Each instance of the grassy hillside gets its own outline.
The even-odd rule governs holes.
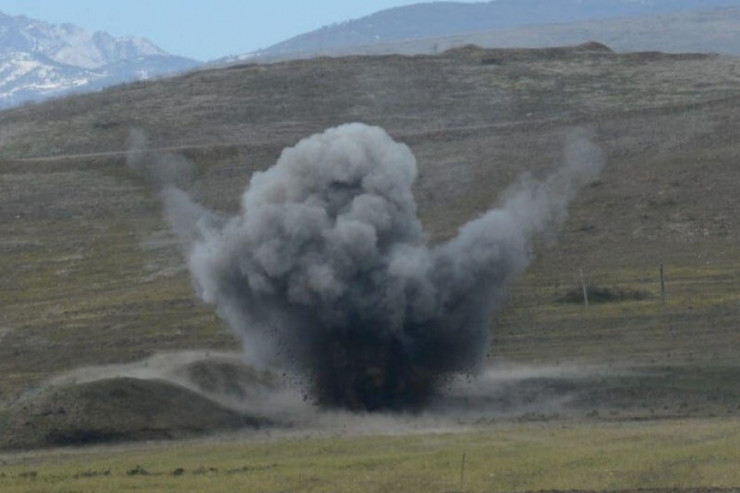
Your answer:
[[[493,361],[547,364],[574,362],[624,365],[737,366],[740,313],[740,222],[736,185],[740,180],[736,131],[740,118],[740,59],[714,56],[613,53],[597,44],[574,49],[486,50],[468,47],[436,56],[322,58],[262,66],[241,66],[140,83],[0,112],[0,399],[9,398],[56,372],[87,364],[131,361],[165,349],[238,347],[214,312],[195,301],[177,244],[160,218],[160,207],[148,187],[124,167],[128,133],[133,126],[146,130],[153,148],[188,156],[199,169],[191,194],[210,207],[233,212],[252,172],[272,165],[283,147],[329,126],[357,120],[380,125],[415,151],[421,172],[415,191],[422,219],[433,241],[452,236],[458,226],[495,204],[499,193],[523,171],[539,172],[560,161],[565,134],[574,126],[586,127],[605,151],[608,164],[599,181],[578,197],[562,230],[539,243],[532,268],[512,288],[502,310],[492,317]],[[582,305],[559,300],[580,287],[580,270],[596,292],[640,292],[626,300]],[[666,297],[661,296],[658,273],[661,262],[665,269]]]

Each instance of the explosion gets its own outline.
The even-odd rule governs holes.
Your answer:
[[[579,188],[596,178],[604,162],[599,150],[581,134],[573,133],[566,144],[564,163],[541,181],[525,176],[505,193],[501,204],[461,227],[455,238],[432,246],[425,236],[411,189],[417,175],[416,160],[407,145],[396,142],[381,128],[354,123],[326,130],[284,150],[274,167],[254,174],[242,197],[240,214],[226,219],[196,204],[171,182],[160,188],[168,219],[187,246],[189,267],[199,296],[212,305],[242,339],[246,354],[264,364],[286,368],[307,377],[307,389],[320,406],[361,410],[417,410],[425,405],[443,379],[458,373],[475,371],[489,347],[489,317],[510,278],[523,271],[530,260],[529,244],[534,235],[558,225],[565,217],[567,205]]]

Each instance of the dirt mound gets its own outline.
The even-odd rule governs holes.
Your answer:
[[[577,51],[593,51],[607,53],[614,53],[614,51],[606,45],[595,41],[591,41],[576,46],[574,49]]]
[[[586,56],[608,56],[616,54],[609,47],[597,42],[590,42],[574,46],[539,48],[484,48],[471,44],[446,50],[442,55],[447,57],[474,60],[487,65],[498,64],[505,62],[529,62],[541,60],[560,60],[578,58]]]
[[[266,418],[242,414],[224,407],[187,388],[161,380],[149,380],[124,377],[105,379],[86,383],[52,387],[21,399],[0,413],[0,449],[23,449],[120,441],[179,438],[212,431],[245,427],[259,427],[270,422]]]

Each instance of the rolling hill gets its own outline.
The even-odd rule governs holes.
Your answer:
[[[502,308],[492,315],[491,363],[542,366],[594,365],[617,368],[650,368],[690,377],[709,375],[696,394],[667,394],[664,413],[671,414],[686,401],[696,416],[718,412],[706,403],[707,393],[722,392],[722,376],[737,370],[740,290],[740,217],[737,198],[740,59],[703,54],[616,53],[601,44],[591,43],[575,47],[536,49],[484,49],[469,45],[434,56],[394,56],[324,58],[200,71],[167,79],[136,82],[94,94],[75,96],[0,112],[0,398],[9,401],[55,374],[81,366],[135,361],[164,350],[199,349],[238,350],[239,344],[211,309],[195,301],[178,243],[161,218],[161,208],[151,188],[125,166],[132,128],[144,129],[151,153],[184,155],[195,165],[197,178],[188,190],[199,202],[227,214],[234,212],[253,172],[271,166],[285,147],[308,135],[350,120],[383,126],[395,139],[408,144],[419,162],[419,177],[414,187],[420,217],[432,243],[451,237],[459,226],[497,204],[501,193],[524,172],[539,174],[562,161],[564,138],[574,127],[588,133],[603,150],[607,163],[602,175],[576,198],[565,226],[535,244],[532,268],[510,288]],[[593,297],[588,307],[581,303],[582,280]],[[659,271],[665,274],[665,291],[661,291]],[[722,412],[737,413],[722,400]]]
[[[431,54],[468,44],[492,48],[535,48],[551,46],[577,44],[595,40],[606,44],[617,52],[656,51],[671,53],[695,52],[740,55],[740,39],[738,35],[740,23],[740,8],[731,7],[711,10],[698,10],[637,17],[582,21],[571,23],[542,25],[462,33],[455,35],[374,44],[357,47],[328,49],[322,52],[329,55],[354,54],[376,55],[393,53],[410,55],[415,54]]]
[[[538,34],[539,27],[557,24],[575,24],[568,30],[577,34],[581,28],[577,23],[629,18],[644,21],[648,18],[664,14],[738,6],[737,0],[683,0],[679,1],[657,0],[642,1],[616,0],[585,1],[579,0],[499,0],[477,3],[443,2],[425,2],[384,10],[362,18],[345,21],[294,37],[254,53],[255,59],[273,59],[331,53],[359,53],[361,47],[435,38],[517,28],[528,28]],[[548,39],[548,46],[562,45],[574,42],[560,39]],[[595,39],[602,42],[609,41],[598,36],[575,41],[579,43]],[[498,46],[484,45],[494,47],[510,47],[511,43]],[[545,27],[545,33],[553,28]],[[526,42],[522,46],[533,46]],[[632,48],[632,50],[654,48]]]

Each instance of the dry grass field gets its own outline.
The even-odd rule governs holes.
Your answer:
[[[221,447],[192,443],[121,450],[92,459],[83,452],[32,455],[30,459],[11,454],[0,463],[0,488],[4,491],[119,491],[135,487],[153,491],[222,491],[238,487],[246,473],[258,491],[454,491],[460,489],[458,461],[466,450],[470,470],[464,491],[521,491],[545,489],[610,489],[736,486],[737,449],[731,442],[740,408],[740,202],[739,197],[740,59],[707,55],[615,54],[600,45],[538,50],[482,50],[470,46],[437,56],[325,58],[197,72],[0,112],[0,403],[0,437],[17,436],[7,409],[16,409],[50,377],[83,366],[134,362],[164,351],[189,350],[238,351],[240,345],[213,311],[195,300],[183,258],[149,187],[125,167],[130,128],[144,129],[152,149],[184,155],[197,166],[197,177],[188,192],[210,208],[233,213],[252,172],[273,165],[283,148],[312,133],[352,120],[379,125],[415,152],[420,172],[414,191],[421,218],[432,242],[453,236],[460,225],[496,204],[500,193],[523,172],[540,173],[561,161],[565,136],[572,127],[585,128],[604,151],[607,163],[600,179],[577,196],[564,227],[537,242],[531,268],[512,285],[499,311],[492,313],[489,364],[542,368],[597,368],[593,378],[566,385],[583,385],[580,400],[563,416],[532,413],[490,420],[475,434],[344,438],[234,443]],[[582,274],[592,296],[588,307],[578,301]],[[219,474],[191,475],[198,467],[218,467]],[[525,381],[510,394],[532,392],[533,381]],[[125,475],[138,464],[156,475]],[[666,292],[661,292],[659,269],[663,264]],[[74,476],[109,470],[110,475]],[[361,451],[356,460],[344,447]],[[35,424],[48,422],[42,411]],[[563,383],[545,382],[546,390]]]

